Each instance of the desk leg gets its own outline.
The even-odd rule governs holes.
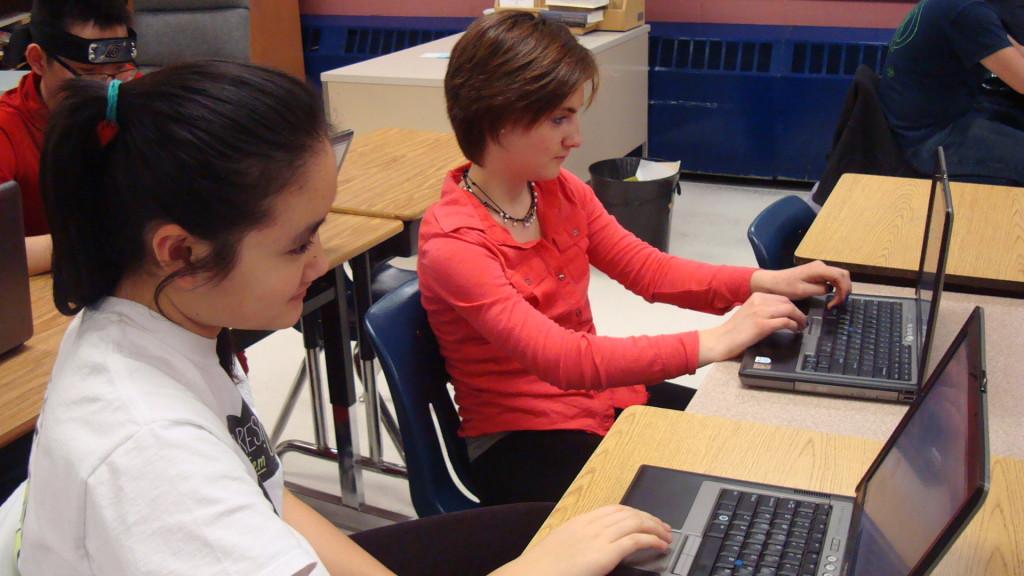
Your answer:
[[[362,471],[355,463],[355,448],[358,444],[357,415],[357,395],[355,387],[346,301],[344,270],[341,265],[328,273],[332,276],[335,297],[320,309],[322,321],[329,394],[334,416],[336,442],[338,449],[338,461],[343,505],[358,509],[363,503]]]
[[[382,450],[382,442],[380,434],[380,417],[379,398],[376,381],[376,373],[374,365],[375,352],[363,326],[362,322],[372,302],[371,284],[372,280],[372,268],[369,251],[358,256],[349,262],[353,272],[353,285],[360,368],[360,377],[363,383],[366,406],[367,428],[370,461],[375,464],[379,464],[383,461]]]

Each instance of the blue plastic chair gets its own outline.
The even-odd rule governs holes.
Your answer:
[[[418,280],[412,280],[396,289],[371,306],[364,321],[367,332],[375,348],[395,403],[400,431],[405,450],[410,490],[414,507],[420,517],[474,508],[480,505],[465,495],[450,475],[445,463],[444,452],[448,455],[452,468],[466,488],[472,489],[468,482],[469,461],[465,441],[456,434],[460,424],[456,408],[447,389],[448,378],[436,339],[428,323],[426,313],[421,304]],[[432,412],[436,417],[436,429]]]
[[[763,210],[753,221],[748,229],[747,236],[760,268],[775,270],[788,268],[794,266],[794,254],[797,247],[811,225],[816,215],[813,209],[800,197],[793,195],[777,200]]]

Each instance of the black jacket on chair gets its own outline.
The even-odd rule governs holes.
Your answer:
[[[812,198],[815,203],[822,205],[842,175],[849,172],[893,176],[922,177],[905,158],[904,154],[891,132],[878,95],[879,79],[872,69],[861,64],[856,70],[853,84],[847,94],[833,139],[832,150],[828,155],[825,171]]]

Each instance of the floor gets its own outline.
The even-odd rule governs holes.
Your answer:
[[[672,213],[670,252],[677,256],[715,263],[754,266],[755,261],[746,237],[746,228],[754,217],[772,201],[789,194],[810,195],[805,187],[704,179],[685,181]],[[711,327],[721,322],[721,318],[661,304],[649,304],[594,268],[590,294],[598,333],[614,336],[667,333]],[[278,332],[249,349],[250,376],[258,411],[266,428],[271,431],[277,426],[281,407],[304,355],[300,335],[293,330]],[[370,472],[363,472],[364,492],[367,504],[410,517],[415,517],[406,482]],[[292,453],[283,458],[287,481],[329,493],[339,494],[335,464]],[[312,441],[313,428],[308,389],[304,390],[282,436]],[[378,518],[347,514],[343,522],[346,528],[356,530],[381,524]],[[704,374],[700,369],[696,374],[677,377],[674,383],[697,388]],[[386,461],[401,462],[385,434],[384,455]],[[359,423],[360,453],[367,454],[365,417]],[[393,263],[411,269],[415,267],[415,259],[402,259]],[[390,402],[383,376],[379,375],[386,402]],[[333,429],[327,434],[333,445]]]

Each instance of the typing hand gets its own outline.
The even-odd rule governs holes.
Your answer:
[[[806,323],[806,317],[787,296],[754,292],[742,306],[736,310],[728,320],[719,326],[699,332],[699,344],[698,365],[703,365],[736,357],[753,344],[761,340],[773,332],[780,330],[802,331]]]
[[[751,278],[751,291],[762,292],[784,296],[792,300],[801,300],[807,297],[825,295],[829,290],[829,285],[835,289],[835,295],[827,305],[830,309],[843,303],[851,290],[851,282],[849,272],[843,269],[827,265],[819,260],[784,270],[757,270]]]
[[[545,576],[549,575],[572,576],[595,576],[608,574],[628,555],[641,549],[652,548],[667,552],[671,540],[670,527],[652,515],[623,505],[612,505],[600,508],[573,518],[552,532],[518,558],[495,572],[492,576]]]

